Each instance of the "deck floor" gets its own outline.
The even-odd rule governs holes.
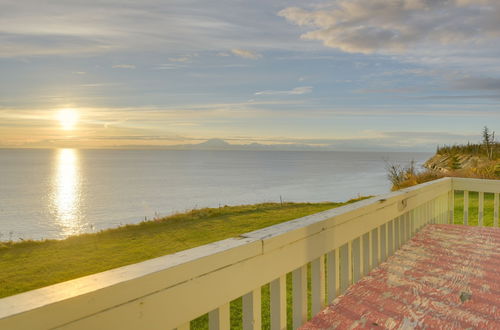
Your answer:
[[[424,228],[391,257],[336,299],[331,304],[302,327],[302,329],[408,329],[420,328],[437,329],[500,329],[500,228],[475,227],[459,225],[442,225],[432,224]]]

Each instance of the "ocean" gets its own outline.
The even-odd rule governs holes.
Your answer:
[[[295,202],[343,201],[360,196],[382,194],[391,190],[385,168],[387,162],[406,164],[412,159],[421,165],[432,153],[367,152],[285,151],[213,151],[131,150],[41,149],[0,149],[0,241],[27,239],[60,239],[76,234],[92,232],[151,219],[197,208],[284,201]]]

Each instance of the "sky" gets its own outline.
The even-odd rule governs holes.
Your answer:
[[[496,0],[339,0],[335,1],[229,0],[206,1],[182,0],[157,1],[97,0],[54,1],[32,0],[1,0],[0,5],[0,147],[60,147],[93,148],[159,146],[200,143],[208,139],[223,139],[232,144],[306,144],[314,146],[334,145],[341,150],[388,150],[433,151],[438,144],[478,142],[484,125],[500,132],[500,2]],[[63,118],[69,111],[72,123]]]

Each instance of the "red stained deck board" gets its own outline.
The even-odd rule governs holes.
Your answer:
[[[300,329],[468,329],[500,329],[500,228],[463,226],[463,225],[432,224],[425,227],[412,239],[383,263],[333,301],[330,305],[308,322]]]

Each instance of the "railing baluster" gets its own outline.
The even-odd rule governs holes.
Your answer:
[[[380,229],[380,257],[381,255],[380,262],[381,262],[385,261],[387,258],[387,223],[379,227]]]
[[[452,189],[449,193],[448,200],[448,223],[450,224],[454,224],[454,217],[455,199],[455,190]]]
[[[435,224],[437,222],[436,219],[436,199],[429,201],[429,223]]]
[[[371,269],[371,250],[372,246],[370,241],[371,237],[370,232],[367,233],[363,235],[362,244],[362,261],[363,259],[362,268],[362,273],[364,277]]]
[[[361,242],[360,238],[357,238],[352,241],[352,269],[353,269],[352,273],[353,282],[351,283],[356,283],[360,278],[361,272]]]
[[[437,200],[437,221],[439,224],[443,223],[443,219],[442,214],[443,214],[442,210],[443,202],[443,196],[440,196]]]
[[[293,292],[293,328],[296,329],[300,326],[307,321],[307,264],[297,269],[292,272]]]
[[[442,215],[442,223],[444,224],[448,223],[448,207],[449,193],[445,194],[447,195],[443,195],[442,202],[442,211],[441,209]]]
[[[432,214],[431,201],[428,201],[426,204],[426,225],[432,223]]]
[[[406,241],[406,217],[407,213],[404,213],[404,214],[400,216],[400,245],[403,245]]]
[[[424,203],[422,213],[422,223],[421,227],[423,227],[427,224],[429,223],[430,215],[430,213],[429,202],[425,202],[427,203]]]
[[[400,248],[401,232],[401,217],[397,217],[394,221],[394,251],[395,251]]]
[[[394,229],[393,231],[394,225],[394,220],[392,220],[388,222],[387,227],[388,232],[387,236],[388,240],[388,256],[391,256],[394,252]]]
[[[422,206],[418,206],[414,211],[415,211],[415,229],[414,234],[415,234],[419,231],[420,227],[421,215]]]
[[[435,224],[436,222],[437,224],[436,217],[436,199],[435,199],[431,201],[430,200],[429,205],[430,219],[429,223]]]
[[[440,196],[438,202],[438,221],[440,224],[444,223],[443,218],[443,210],[444,196]]]
[[[325,304],[325,266],[325,259],[323,254],[321,257],[316,259],[311,262],[311,309],[312,315],[315,315],[321,311]]]
[[[441,224],[443,219],[442,216],[442,212],[443,196],[440,196],[437,200],[437,222]]]
[[[380,240],[379,239],[379,228],[376,228],[371,231],[371,243],[372,247],[371,252],[372,250],[371,263],[371,269],[372,269],[378,266],[379,262],[379,257],[380,259],[379,252],[380,251],[379,244]]]
[[[415,226],[416,219],[415,215],[417,210],[413,209],[409,211],[409,236],[410,238],[413,237],[416,231],[416,224]]]
[[[411,237],[411,222],[410,215],[411,211],[405,214],[405,244]]]
[[[218,330],[216,329],[223,330],[229,330],[230,328],[230,307],[229,303],[227,303],[210,312],[209,313],[209,330]]]
[[[427,224],[428,220],[428,203],[424,203],[422,206],[421,215],[421,223],[420,228],[421,228]]]
[[[327,254],[327,275],[328,297],[328,303],[330,303],[338,296],[340,288],[340,278],[339,273],[340,269],[339,265],[339,249],[335,249]]]
[[[419,230],[425,225],[427,217],[427,204],[423,203],[425,204],[422,204],[419,210]]]
[[[350,284],[351,274],[351,267],[350,252],[351,244],[347,243],[339,248],[340,264],[340,290],[339,294],[342,294],[347,288]]]
[[[464,191],[463,194],[464,194],[463,199],[463,223],[464,225],[468,225],[468,221],[469,205],[469,191]]]
[[[498,227],[499,223],[499,193],[495,193],[494,196],[494,226],[497,227]]]
[[[446,223],[446,219],[447,217],[445,208],[446,202],[449,200],[445,197],[447,197],[447,195],[443,195],[442,197],[441,195],[441,202],[439,208],[439,218],[441,219],[440,223]]]
[[[287,325],[286,312],[286,275],[283,275],[270,283],[270,301],[271,323],[271,330],[282,330],[286,329]]]
[[[260,287],[243,296],[243,301],[242,305],[243,313],[243,330],[257,329],[261,329],[261,289]]]
[[[478,226],[484,226],[484,192],[479,192],[478,212]]]

